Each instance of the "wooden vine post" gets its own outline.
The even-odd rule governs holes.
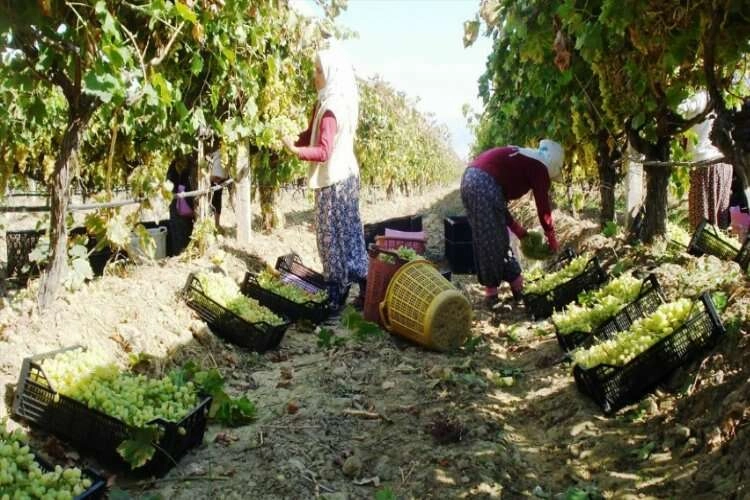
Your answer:
[[[251,198],[251,180],[249,156],[249,150],[245,141],[239,141],[237,147],[236,166],[235,193],[236,233],[237,241],[241,244],[246,244],[250,242],[252,238],[251,219],[252,221]]]

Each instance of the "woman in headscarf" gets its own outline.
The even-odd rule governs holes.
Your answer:
[[[538,149],[511,146],[492,148],[478,155],[469,165],[463,175],[461,183],[461,196],[473,237],[473,248],[478,280],[485,288],[485,302],[489,307],[498,302],[498,287],[503,280],[509,282],[515,300],[521,299],[523,284],[520,266],[510,250],[508,228],[521,239],[528,233],[511,215],[507,207],[507,202],[521,197],[530,191],[534,194],[538,216],[551,251],[557,252],[559,248],[552,221],[549,193],[552,179],[559,178],[563,162],[563,150],[559,143],[546,139],[541,141]]]
[[[367,271],[367,258],[359,209],[359,168],[354,152],[354,140],[358,119],[358,91],[352,67],[342,50],[337,47],[319,51],[315,63],[314,83],[319,95],[309,127],[296,141],[290,138],[283,139],[286,147],[301,159],[311,162],[308,174],[308,186],[314,190],[315,222],[318,251],[326,278],[339,284],[342,293],[349,284],[355,281],[359,282],[359,295],[353,304],[359,307],[363,306]]]
[[[725,163],[717,163],[709,166],[691,169],[688,198],[688,211],[690,227],[695,230],[705,218],[710,223],[724,228],[729,225],[729,209],[732,190],[733,168],[731,164]],[[693,161],[711,160],[723,157],[719,150],[711,143],[710,134],[714,121],[713,117],[709,117],[703,121],[692,126],[690,130],[696,137],[688,141],[686,150]],[[709,104],[707,92],[703,89],[681,103],[677,110],[687,119],[692,119],[704,111]]]

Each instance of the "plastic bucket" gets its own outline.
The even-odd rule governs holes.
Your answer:
[[[388,286],[385,299],[380,305],[381,321],[388,330],[426,347],[441,351],[451,350],[461,346],[470,331],[472,316],[470,302],[446,280],[434,266],[425,260],[416,260],[403,265],[393,276]]]
[[[167,251],[167,228],[163,226],[152,228],[145,229],[154,240],[156,245],[154,255],[154,259],[158,260],[166,257]],[[139,260],[145,260],[150,258],[141,246],[139,237],[134,232],[131,236],[131,245],[129,251],[132,258]]]

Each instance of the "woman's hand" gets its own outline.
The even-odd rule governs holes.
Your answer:
[[[554,230],[551,230],[545,233],[549,248],[553,253],[557,253],[559,250],[559,244],[556,237]]]
[[[282,141],[284,145],[287,149],[288,150],[295,155],[298,155],[298,148],[295,144],[295,140],[292,136],[282,137]]]

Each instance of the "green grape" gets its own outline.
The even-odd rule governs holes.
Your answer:
[[[420,259],[423,259],[424,257],[416,252],[413,248],[402,246],[400,246],[396,251],[397,254],[402,260],[409,261]]]
[[[687,247],[691,239],[690,234],[686,231],[680,225],[667,221],[667,235],[670,240],[674,241],[683,245]]]
[[[545,293],[566,282],[582,273],[591,257],[585,254],[572,259],[562,270],[544,275],[535,281],[529,283],[525,288],[525,292],[531,294],[540,294]]]
[[[101,358],[92,357],[90,352],[77,349],[63,352],[42,361],[42,368],[54,390],[63,395],[81,402],[90,408],[96,409],[121,420],[128,425],[141,428],[147,426],[154,418],[162,418],[168,421],[177,422],[183,419],[198,404],[198,395],[192,381],[178,386],[168,377],[158,379],[122,372],[113,364],[104,364]]]
[[[589,369],[602,364],[617,366],[623,366],[650,348],[660,340],[670,335],[680,328],[689,318],[694,306],[691,300],[682,298],[676,301],[664,304],[658,307],[654,313],[637,320],[626,330],[620,333],[615,337],[594,345],[586,349],[581,349],[574,352],[573,357],[574,363],[584,369]]]
[[[267,270],[262,270],[257,277],[258,283],[261,287],[296,303],[301,304],[308,302],[322,303],[327,300],[328,296],[326,291],[322,290],[312,293],[302,288],[291,283],[286,283],[280,280],[277,275]]]
[[[590,333],[616,314],[629,303],[636,299],[641,289],[641,281],[629,275],[624,275],[611,281],[599,290],[585,294],[579,295],[579,300],[582,304],[570,304],[561,311],[553,313],[552,320],[561,335],[565,335],[575,332],[583,332]],[[585,301],[580,298],[585,295]]]
[[[542,234],[536,231],[528,231],[526,236],[521,239],[521,250],[524,256],[530,259],[534,259],[538,260],[547,258],[552,254],[549,247],[544,240]]]
[[[383,262],[390,264],[396,264],[396,259],[393,255],[384,253],[381,253],[378,255],[378,259]]]
[[[6,420],[0,420],[0,498],[17,499],[40,499],[44,498],[63,499],[72,499],[87,490],[92,484],[90,479],[83,477],[80,468],[63,468],[58,465],[51,471],[46,471],[42,469],[26,444],[28,440],[27,436],[19,430],[8,432]]]
[[[274,326],[283,324],[284,320],[266,307],[261,305],[256,300],[242,294],[238,285],[230,278],[222,274],[216,273],[200,272],[197,277],[206,296],[250,323],[264,322]]]

